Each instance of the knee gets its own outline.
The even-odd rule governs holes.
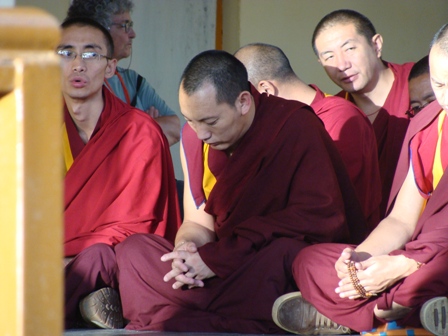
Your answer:
[[[80,263],[94,265],[105,265],[107,269],[107,265],[115,265],[115,256],[114,247],[103,243],[99,243],[92,245],[82,251],[73,259],[72,263]]]
[[[129,255],[134,255],[135,251],[140,250],[142,245],[144,241],[144,235],[140,234],[133,234],[127,238],[117,245],[116,245],[115,249],[116,255],[118,260]]]
[[[109,277],[115,273],[116,269],[116,259],[113,247],[106,244],[101,243],[95,244],[87,248],[77,255],[65,268],[65,275],[66,281],[73,283],[77,282],[77,279],[82,279],[93,275],[102,274],[103,277]]]
[[[161,254],[166,253],[173,249],[167,249],[161,246],[168,244],[162,237],[152,234],[135,234],[130,236],[123,241],[115,247],[116,258],[119,265],[125,263],[134,262],[136,259],[143,258],[147,260],[156,258],[160,258]]]

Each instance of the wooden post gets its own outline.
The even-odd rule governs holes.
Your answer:
[[[63,175],[61,147],[62,99],[60,88],[60,72],[59,61],[54,52],[60,37],[59,24],[55,18],[37,8],[0,8],[0,217],[0,335],[20,336],[25,335],[62,335],[63,326],[63,267],[62,256],[63,218],[62,199]]]

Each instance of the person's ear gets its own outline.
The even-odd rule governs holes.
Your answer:
[[[117,60],[115,59],[112,59],[108,60],[105,72],[105,78],[111,78],[115,73],[116,68],[117,64]]]
[[[241,115],[245,115],[249,112],[253,102],[251,93],[248,91],[242,91],[239,95],[237,99],[237,108],[241,111]]]
[[[381,35],[379,34],[375,34],[372,38],[372,44],[378,58],[381,58],[383,43],[383,39]]]
[[[266,93],[269,95],[273,95],[277,96],[278,94],[278,90],[274,82],[273,81],[263,80],[261,81],[260,81],[257,88],[260,93]]]

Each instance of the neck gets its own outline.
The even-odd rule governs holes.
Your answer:
[[[314,100],[316,95],[316,91],[311,87],[305,84],[304,82],[297,78],[298,79],[289,82],[278,85],[278,96],[285,99],[299,101],[305,104],[310,105]]]
[[[362,90],[351,94],[355,103],[366,115],[371,116],[376,116],[375,112],[379,111],[379,110],[384,104],[389,94],[395,79],[392,70],[387,67],[383,63],[383,68],[377,71],[378,75],[372,79],[370,83]]]
[[[67,108],[69,112],[71,117],[74,122],[80,136],[84,143],[87,143],[91,137],[94,130],[96,126],[101,114],[104,106],[104,102],[102,96],[100,100],[84,100],[78,99],[68,98],[64,96]]]

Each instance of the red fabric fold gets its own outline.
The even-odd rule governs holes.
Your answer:
[[[74,162],[65,177],[65,229],[64,244],[65,256],[74,256],[87,247],[96,243],[117,244],[130,235],[136,233],[155,233],[173,241],[178,227],[180,223],[180,219],[173,168],[168,144],[158,125],[145,113],[123,103],[107,90],[103,89],[105,103],[102,116],[92,137],[80,152],[75,155]],[[79,142],[80,139],[70,115],[66,111],[65,120],[70,143]]]

